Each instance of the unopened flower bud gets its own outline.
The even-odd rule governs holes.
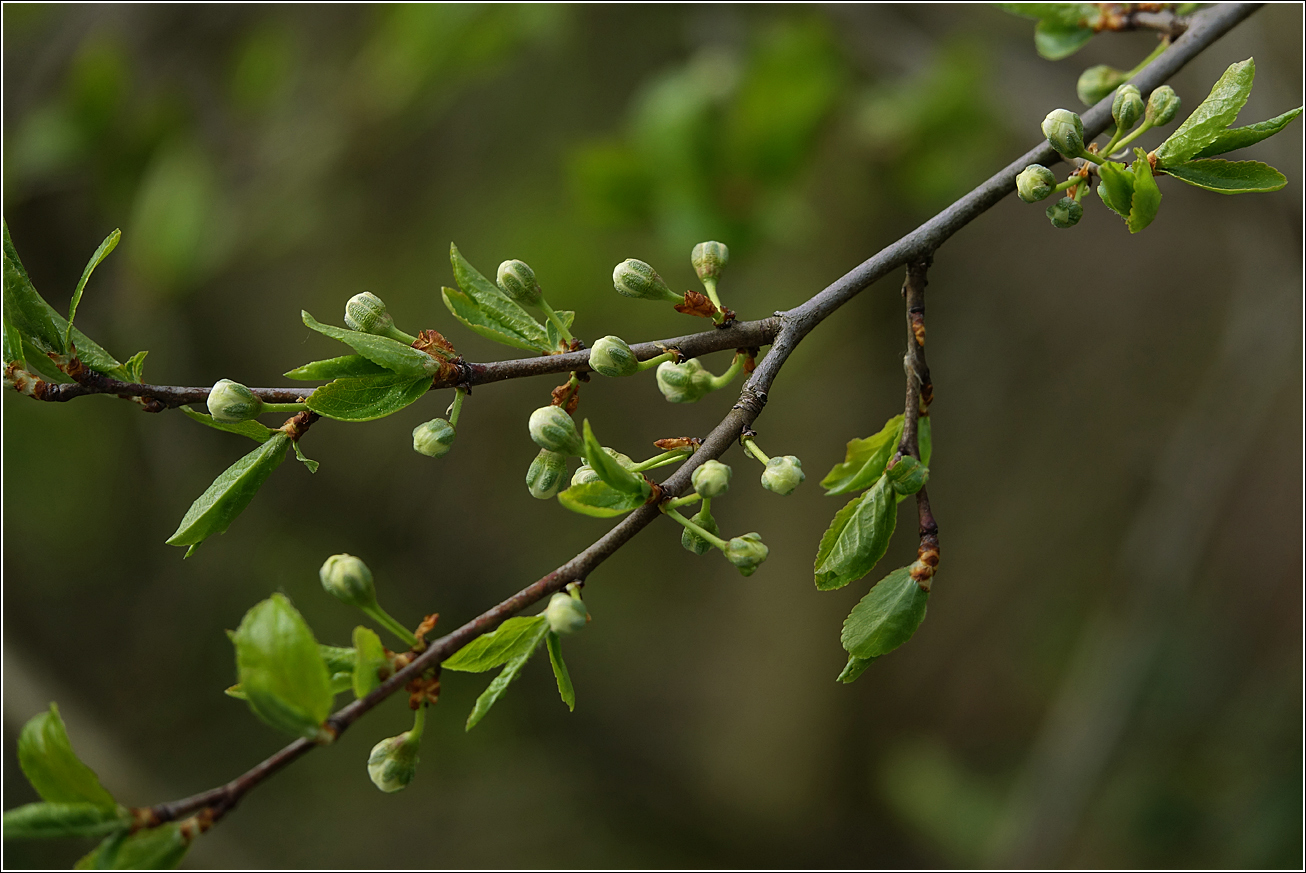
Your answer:
[[[207,407],[212,418],[217,422],[234,423],[256,418],[263,410],[263,401],[244,385],[227,379],[221,379],[211,387],[207,400]]]
[[[1041,201],[1049,196],[1056,184],[1056,178],[1052,171],[1038,164],[1033,164],[1026,167],[1017,177],[1016,182],[1018,195],[1024,202],[1031,203]]]
[[[1066,196],[1047,208],[1046,214],[1053,226],[1062,229],[1071,227],[1078,223],[1082,216],[1082,206],[1074,198]]]
[[[682,547],[698,555],[703,555],[713,548],[712,544],[688,528],[683,528],[681,539]],[[705,507],[692,517],[692,521],[713,535],[720,536],[719,526],[714,518]]]
[[[385,335],[395,326],[392,317],[388,314],[387,307],[381,299],[370,292],[362,292],[352,297],[346,304],[344,320],[347,327],[355,331],[378,335]]]
[[[1181,105],[1180,99],[1171,86],[1164,85],[1151,92],[1145,112],[1145,119],[1154,126],[1164,126],[1174,119]]]
[[[1064,157],[1071,158],[1078,157],[1084,150],[1083,124],[1080,118],[1077,114],[1065,109],[1055,109],[1046,116],[1042,124],[1042,131],[1053,148]]]
[[[767,559],[770,550],[762,541],[759,534],[755,532],[751,532],[744,535],[730,540],[725,551],[725,556],[740,572],[744,576],[752,575],[756,568]]]
[[[321,568],[319,573],[321,584],[326,591],[348,605],[360,608],[372,607],[376,602],[376,598],[373,577],[369,569],[361,559],[348,554],[338,554],[328,558]]]
[[[1076,88],[1077,96],[1086,106],[1092,106],[1101,100],[1129,78],[1128,73],[1105,65],[1098,65],[1086,69],[1079,77]]]
[[[526,483],[531,496],[540,499],[549,499],[557,495],[566,473],[566,456],[547,449],[541,449],[529,467],[526,479]]]
[[[588,620],[588,612],[582,600],[566,592],[558,592],[552,596],[545,612],[551,630],[555,633],[561,635],[573,633],[584,628]]]
[[[540,447],[569,456],[581,454],[582,442],[574,421],[560,406],[545,406],[532,413],[529,422],[529,432],[533,441]]]
[[[706,370],[696,358],[679,364],[666,361],[659,365],[656,371],[656,379],[658,387],[668,401],[675,403],[696,402],[711,391],[712,374]]]
[[[928,478],[929,470],[915,458],[909,455],[904,455],[892,466],[885,470],[892,488],[900,495],[908,495],[917,493],[925,484]]]
[[[595,342],[590,351],[589,363],[592,369],[602,375],[609,377],[623,377],[632,375],[638,371],[638,360],[628,344],[617,336],[605,336]]]
[[[449,422],[441,418],[437,418],[419,425],[412,432],[414,450],[420,454],[436,458],[442,457],[451,450],[455,437],[455,429]]]
[[[654,269],[647,263],[634,259],[628,259],[615,267],[613,274],[614,289],[624,296],[654,301],[683,302],[683,296],[674,293]]]
[[[724,266],[728,263],[729,255],[728,247],[722,243],[714,241],[707,241],[695,245],[692,251],[691,260],[699,279],[705,281],[718,278]]]
[[[806,479],[801,467],[801,460],[795,456],[790,455],[770,458],[761,477],[761,484],[766,489],[783,496],[791,493]]]
[[[601,480],[586,459],[573,475],[570,484],[573,486]],[[619,463],[624,468],[630,470],[635,466],[635,462],[628,456],[608,447],[603,447],[603,451]]]
[[[397,736],[383,740],[375,745],[369,755],[367,767],[369,776],[378,789],[388,793],[396,792],[406,787],[415,777],[419,761],[418,752],[419,742],[410,739],[410,732],[405,732]]]
[[[542,298],[542,292],[532,268],[520,260],[510,260],[500,263],[497,274],[497,285],[507,296],[520,305],[538,306]]]
[[[728,489],[733,470],[727,465],[716,460],[709,460],[693,471],[692,478],[692,483],[696,493],[705,498],[713,498],[725,493]]]
[[[1130,130],[1144,114],[1145,106],[1138,88],[1131,84],[1126,84],[1119,87],[1112,104],[1112,116],[1120,130]]]

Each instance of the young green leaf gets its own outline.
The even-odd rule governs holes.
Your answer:
[[[478,698],[467,720],[465,730],[469,731],[487,714],[490,709],[504,693],[509,685],[519,676],[521,671],[534,652],[534,647],[530,651],[509,662],[487,688]]]
[[[135,384],[140,384],[143,380],[143,365],[148,352],[144,350],[133,354],[127,361],[123,363],[122,368],[125,374],[124,381]]]
[[[71,341],[71,333],[76,311],[87,283],[93,271],[116,247],[121,237],[120,229],[114,229],[105,239],[96,250],[87,264],[71,298],[64,343],[66,348]]]
[[[319,644],[318,648],[329,673],[333,674],[340,673],[352,673],[357,660],[357,650],[350,647],[340,647],[323,644]]]
[[[851,440],[847,444],[845,461],[834,466],[820,483],[827,489],[826,496],[840,495],[865,489],[876,482],[900,440],[904,417],[900,414],[888,420],[880,431],[868,438]],[[926,419],[922,419],[921,424],[925,423]]]
[[[896,524],[897,502],[887,476],[881,476],[874,486],[847,504],[836,515],[821,540],[814,564],[815,582],[820,591],[840,588],[867,574],[884,555]]]
[[[1156,183],[1150,163],[1145,152],[1140,148],[1135,148],[1136,159],[1132,167],[1134,182],[1131,206],[1127,223],[1130,233],[1137,233],[1150,224],[1158,212],[1161,199],[1161,193]]]
[[[922,415],[918,420],[918,427],[917,440],[921,463],[928,466],[932,456],[932,426],[930,416]]]
[[[86,803],[109,810],[116,810],[117,806],[112,796],[103,788],[94,772],[78,759],[71,746],[64,723],[55,703],[51,703],[49,711],[35,716],[24,725],[18,741],[18,757],[22,771],[42,799],[52,803]]]
[[[1220,132],[1215,139],[1193,156],[1194,159],[1206,158],[1253,145],[1281,131],[1304,110],[1301,106],[1272,119],[1262,122],[1237,128],[1231,128]]]
[[[357,626],[353,632],[353,641],[357,656],[352,675],[352,687],[356,697],[362,698],[379,686],[382,680],[380,672],[384,668],[388,675],[389,661],[385,654],[384,646],[375,631],[363,626]]]
[[[846,651],[858,658],[869,659],[884,655],[906,642],[914,633],[925,617],[928,596],[910,576],[909,568],[900,568],[893,571],[874,586],[852,611],[844,623],[840,641]]]
[[[331,674],[329,680],[329,686],[333,697],[339,694],[353,689],[353,674],[341,672]]]
[[[380,375],[391,372],[361,355],[347,355],[333,358],[311,362],[283,374],[289,378],[303,381],[316,380],[327,380]]]
[[[208,536],[223,533],[252,500],[260,487],[284,459],[290,441],[288,436],[278,432],[260,446],[242,458],[222,473],[190,507],[167,544],[179,546],[188,545],[187,557]]]
[[[557,494],[558,502],[573,512],[593,517],[606,518],[622,515],[643,505],[647,498],[639,493],[616,490],[605,482],[598,480],[572,486]]]
[[[516,313],[498,311],[510,305],[520,310],[510,299],[498,302],[499,308],[492,304],[482,304],[467,293],[443,286],[442,297],[447,308],[460,322],[475,332],[493,341],[516,348],[536,352],[550,352],[557,348],[550,345],[547,332],[521,309],[521,314],[530,320],[528,324],[513,317]]]
[[[568,345],[551,319],[546,321],[545,326],[549,340],[554,350],[565,350]],[[559,310],[554,313],[569,331],[575,319],[575,312],[568,310]]]
[[[292,445],[297,459],[306,466],[310,473],[316,473],[319,467],[319,462],[306,457],[303,452],[298,441],[292,441]]]
[[[245,436],[259,443],[264,443],[272,437],[275,431],[254,420],[229,423],[214,420],[211,415],[198,412],[186,406],[178,408],[191,419],[213,429]]]
[[[1034,37],[1036,50],[1039,55],[1048,60],[1061,60],[1075,53],[1095,36],[1095,31],[1086,27],[1061,24],[1045,19],[1036,25]]]
[[[106,838],[100,845],[77,862],[74,869],[171,869],[177,867],[185,857],[190,845],[190,839],[183,834],[178,822],[170,822],[157,827],[140,830],[130,835],[123,831]]]
[[[575,705],[575,691],[561,652],[560,639],[556,633],[549,631],[546,636],[547,648],[561,699],[568,706],[570,711],[574,711]]]
[[[651,487],[648,481],[641,475],[631,472],[605,451],[595,437],[588,419],[583,420],[583,435],[585,459],[598,477],[614,489],[626,493],[640,495],[641,503],[651,495]]]
[[[899,499],[918,493],[928,480],[929,476],[929,468],[910,455],[904,455],[891,467],[885,470],[885,474]]]
[[[538,646],[548,629],[548,622],[544,615],[514,617],[503,622],[494,632],[479,636],[441,664],[442,669],[466,672],[485,672],[532,653]]]
[[[15,362],[23,369],[27,370],[21,332],[10,317],[10,310],[6,304],[0,312],[0,323],[2,327],[3,349],[1,365]]]
[[[1098,167],[1101,180],[1097,187],[1097,193],[1105,205],[1127,221],[1131,210],[1134,190],[1134,176],[1125,164],[1107,161]]]
[[[60,370],[49,357],[46,353],[29,342],[24,338],[22,342],[23,352],[29,372],[33,372],[46,381],[58,384],[67,384],[74,381]]]
[[[387,337],[345,329],[319,323],[306,311],[301,311],[302,322],[312,330],[349,345],[360,355],[395,374],[413,379],[424,376],[431,377],[440,371],[440,362],[430,354]]]
[[[430,377],[420,376],[415,378],[388,372],[382,375],[338,379],[315,389],[305,402],[309,409],[329,418],[344,421],[368,421],[388,416],[410,405],[429,391],[432,383]]]
[[[276,594],[248,610],[233,638],[240,686],[253,712],[267,724],[286,733],[311,739],[317,737],[329,713],[333,698],[327,668],[311,630],[298,612],[284,595]]]
[[[875,658],[859,658],[854,655],[850,655],[846,665],[841,674],[837,677],[837,681],[846,684],[853,683],[870,665]]]
[[[6,811],[3,816],[3,839],[38,839],[58,837],[100,837],[131,827],[131,814],[123,807],[111,808],[91,803],[56,803],[43,802],[28,804]]]
[[[1167,168],[1187,162],[1199,152],[1216,141],[1237,116],[1251,91],[1255,72],[1254,59],[1250,59],[1230,65],[1213,87],[1209,95],[1170,137],[1154,150],[1158,167]]]
[[[1229,161],[1221,159],[1200,159],[1165,168],[1166,173],[1190,185],[1224,194],[1266,192],[1278,190],[1286,185],[1286,177],[1276,169],[1260,162],[1252,161]]]

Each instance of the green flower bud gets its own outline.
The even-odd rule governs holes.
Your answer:
[[[602,375],[609,377],[623,377],[632,375],[638,371],[638,360],[628,344],[617,336],[605,336],[595,342],[590,352],[589,362],[592,369]]]
[[[713,548],[713,545],[703,538],[687,528],[683,528],[681,539],[682,547],[698,555],[703,555]],[[694,515],[691,520],[709,532],[719,537],[720,533],[718,524],[708,509],[704,508]]]
[[[233,423],[253,419],[263,412],[263,401],[244,385],[227,379],[221,379],[211,387],[207,400],[207,407],[213,419],[220,422]]]
[[[549,499],[557,495],[566,473],[566,456],[546,449],[541,449],[529,467],[526,479],[526,483],[531,496],[540,499]]]
[[[675,403],[696,402],[712,390],[711,384],[713,377],[696,358],[679,364],[666,361],[659,365],[656,371],[656,379],[658,387],[668,401]]]
[[[1118,89],[1112,104],[1112,116],[1120,130],[1129,130],[1144,115],[1145,107],[1139,89],[1131,84],[1124,84]]]
[[[570,484],[573,486],[601,480],[598,475],[589,464],[586,459],[573,475]],[[603,447],[603,451],[628,470],[633,469],[637,464],[628,456],[608,447]]]
[[[555,633],[561,635],[573,633],[584,628],[588,620],[588,612],[582,600],[578,597],[566,592],[557,592],[551,598],[545,613],[551,629]]]
[[[724,266],[728,263],[729,254],[728,247],[724,244],[713,240],[696,244],[692,250],[691,261],[700,280],[705,281],[718,278]]]
[[[727,465],[716,460],[709,460],[693,471],[692,478],[692,483],[695,490],[702,498],[713,498],[724,494],[728,489],[733,470]]]
[[[1077,96],[1086,106],[1092,106],[1104,98],[1129,78],[1129,73],[1104,65],[1099,65],[1086,69],[1079,77],[1076,88]]]
[[[1149,122],[1154,126],[1163,126],[1173,120],[1179,110],[1181,103],[1180,99],[1171,86],[1165,85],[1154,90],[1149,97],[1145,113],[1145,120]]]
[[[397,736],[383,740],[375,745],[369,755],[367,767],[369,776],[378,789],[384,792],[393,793],[405,788],[415,777],[419,761],[417,741],[410,741],[410,732],[405,732]]]
[[[562,408],[555,406],[545,406],[532,413],[529,422],[529,430],[532,440],[540,447],[569,456],[582,454],[582,441],[572,418]]]
[[[395,325],[382,300],[370,292],[363,292],[350,298],[346,305],[344,321],[347,327],[355,331],[378,335],[386,335]]]
[[[617,292],[628,297],[654,301],[683,302],[683,296],[674,293],[654,269],[647,263],[634,259],[628,259],[615,267],[613,274],[614,287]]]
[[[542,291],[531,268],[521,260],[510,260],[500,263],[497,274],[497,286],[511,299],[521,305],[539,306],[542,298]]]
[[[756,532],[750,532],[740,537],[736,537],[730,540],[725,551],[725,556],[740,572],[744,576],[750,576],[760,564],[768,558],[769,550]]]
[[[801,460],[794,455],[773,457],[769,460],[761,477],[761,484],[766,489],[783,496],[791,493],[806,479],[801,467]]]
[[[1024,202],[1031,203],[1041,201],[1049,196],[1056,184],[1056,178],[1052,171],[1041,165],[1035,164],[1026,167],[1017,177],[1016,182],[1018,195]]]
[[[414,450],[420,454],[435,458],[442,457],[451,450],[455,437],[455,429],[449,422],[441,418],[437,418],[419,425],[412,432]]]
[[[360,608],[367,608],[376,605],[376,597],[372,573],[362,560],[349,554],[339,554],[329,557],[323,564],[319,573],[321,584],[326,591],[348,605]]]
[[[1042,131],[1053,148],[1064,157],[1071,158],[1079,156],[1084,150],[1083,124],[1080,118],[1077,114],[1065,109],[1055,109],[1046,116],[1042,124]]]
[[[917,493],[925,484],[928,479],[929,469],[912,456],[906,455],[899,459],[897,463],[887,469],[886,474],[893,489],[900,495],[909,495]]]
[[[1074,198],[1067,196],[1047,208],[1046,214],[1054,227],[1063,229],[1071,227],[1078,223],[1082,216],[1082,206]]]

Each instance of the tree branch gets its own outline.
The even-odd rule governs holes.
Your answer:
[[[1044,141],[911,233],[894,242],[795,309],[783,314],[772,348],[742,388],[739,401],[709,435],[698,450],[662,484],[664,498],[676,497],[689,488],[692,471],[706,461],[719,457],[760,414],[778,372],[801,340],[817,325],[863,289],[897,266],[926,259],[950,236],[1015,189],[1015,176],[1029,163],[1051,163],[1059,158]],[[327,724],[338,735],[387,697],[482,634],[573,581],[581,580],[661,513],[655,505],[645,505],[631,513],[595,543],[552,572],[447,635],[433,641],[427,649],[366,696],[347,705],[330,717]],[[198,810],[210,810],[213,822],[231,810],[248,791],[313,748],[315,743],[298,739],[229,784],[188,798],[138,811],[138,819],[146,826],[174,820]],[[1194,15],[1187,33],[1132,80],[1145,94],[1158,86],[1200,52],[1256,10],[1260,4],[1224,4]],[[1082,117],[1087,140],[1101,133],[1110,121],[1110,98],[1106,98]],[[521,365],[532,375],[578,368],[571,360],[557,362],[558,370],[533,362],[569,358],[562,354]],[[924,488],[917,498],[923,541],[927,530],[937,532]],[[640,357],[649,344],[641,345]]]

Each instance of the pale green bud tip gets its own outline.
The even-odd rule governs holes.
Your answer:
[[[348,605],[360,608],[371,607],[376,601],[373,577],[369,569],[361,559],[346,553],[330,556],[321,567],[319,575],[323,588],[329,593]]]
[[[667,400],[674,403],[696,402],[711,391],[712,376],[696,358],[679,364],[666,361],[659,365],[656,371],[656,379],[659,389]]]
[[[750,576],[760,564],[766,560],[769,554],[769,549],[762,541],[759,534],[753,532],[730,540],[725,551],[725,556],[740,572],[744,576]]]
[[[207,400],[207,407],[213,419],[220,422],[233,423],[253,419],[263,411],[263,401],[244,385],[227,379],[221,379],[211,387]]]
[[[394,737],[385,739],[375,745],[369,755],[367,767],[369,776],[378,789],[384,792],[393,793],[406,787],[415,777],[419,760],[417,743],[408,741],[409,731]]]
[[[393,327],[393,318],[388,314],[386,306],[382,300],[370,292],[363,292],[354,296],[347,302],[344,319],[346,326],[355,331],[372,334],[383,335]]]
[[[733,470],[727,465],[716,460],[709,460],[693,471],[692,482],[695,491],[704,498],[713,498],[724,494],[728,489]]]
[[[1117,91],[1112,106],[1112,116],[1121,130],[1129,130],[1144,115],[1145,106],[1138,88],[1130,83],[1122,86]]]
[[[1152,92],[1148,100],[1146,110],[1146,120],[1150,121],[1155,127],[1167,124],[1174,119],[1179,110],[1181,103],[1180,99],[1173,89],[1169,85],[1159,87]]]
[[[806,479],[801,467],[801,460],[795,456],[771,457],[767,464],[761,478],[761,483],[766,489],[783,496],[791,493]]]
[[[555,633],[561,635],[573,633],[585,627],[588,620],[588,612],[582,600],[565,592],[557,592],[551,598],[545,613],[551,629]]]
[[[545,406],[532,413],[529,422],[529,432],[533,441],[542,448],[566,455],[581,455],[582,442],[574,421],[562,408],[555,406]]]
[[[451,450],[456,435],[454,427],[447,421],[441,418],[437,418],[419,425],[412,432],[414,450],[420,454],[435,458],[442,457]]]
[[[497,274],[497,285],[506,295],[519,304],[537,306],[542,298],[542,292],[532,268],[520,260],[510,260],[500,263]]]
[[[714,241],[707,241],[695,245],[692,251],[691,258],[692,264],[700,280],[716,279],[728,262],[729,256],[728,247],[722,243]]]
[[[1086,69],[1079,77],[1076,88],[1077,96],[1086,106],[1092,106],[1104,98],[1120,85],[1127,80],[1128,76],[1125,72],[1103,65],[1099,65]]]
[[[592,369],[602,375],[610,377],[622,377],[632,375],[638,371],[638,360],[628,344],[617,336],[605,336],[595,342],[591,349],[589,361]]]
[[[1042,165],[1035,164],[1027,166],[1017,177],[1016,182],[1018,196],[1024,201],[1030,203],[1041,201],[1050,195],[1056,183],[1056,178],[1052,171]]]
[[[671,301],[682,301],[684,296],[675,294],[655,270],[647,263],[634,259],[628,259],[615,267],[613,274],[614,287],[617,292],[628,297],[656,301],[662,300]]]
[[[1082,205],[1071,197],[1065,197],[1047,208],[1046,214],[1053,226],[1062,229],[1071,227],[1078,223],[1082,216]]]
[[[1083,126],[1080,117],[1071,111],[1063,109],[1055,109],[1046,116],[1042,124],[1042,131],[1049,142],[1058,153],[1068,158],[1078,157],[1084,150]]]
[[[529,467],[526,478],[526,482],[530,494],[537,499],[549,499],[557,495],[566,473],[566,456],[546,449],[541,449]]]

